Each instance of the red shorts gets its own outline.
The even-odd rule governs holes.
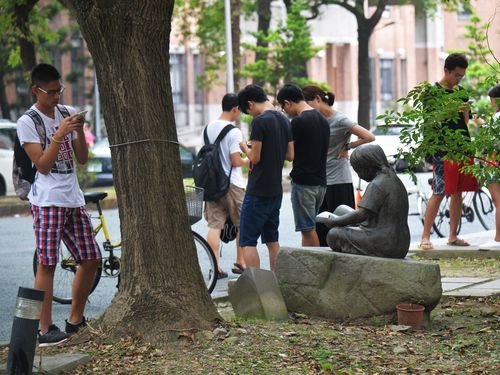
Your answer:
[[[459,163],[451,161],[444,160],[444,191],[446,195],[453,194],[459,192],[476,191],[480,188],[477,180],[473,175],[460,172],[460,170],[464,165],[464,163]],[[471,160],[468,164],[474,163]]]
[[[57,265],[61,238],[66,246],[77,262],[88,260],[97,260],[102,258],[100,250],[94,236],[92,225],[89,214],[84,207],[73,208],[57,207],[42,207],[31,205],[32,216],[33,215],[37,254],[39,263],[45,265]]]

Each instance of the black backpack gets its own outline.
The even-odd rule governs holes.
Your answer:
[[[15,191],[18,197],[23,200],[27,200],[27,197],[34,181],[37,170],[35,165],[34,165],[22,146],[16,133],[14,145],[13,170],[12,174]],[[42,148],[45,151],[46,143],[46,128],[40,115],[35,110],[31,109],[25,112],[25,114],[30,117],[34,124],[39,137]],[[69,113],[65,107],[57,105],[57,108],[63,117],[68,117]]]
[[[219,199],[225,195],[229,189],[232,166],[228,177],[224,171],[220,155],[220,143],[229,131],[236,127],[229,124],[224,127],[213,144],[210,144],[207,133],[207,126],[204,130],[204,139],[205,145],[201,148],[196,157],[193,174],[195,185],[204,189],[204,201],[214,201]]]

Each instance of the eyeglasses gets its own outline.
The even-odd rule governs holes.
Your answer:
[[[40,91],[50,96],[53,96],[60,95],[64,92],[65,88],[66,87],[62,86],[59,89],[55,90],[48,90],[48,91],[41,88],[42,87],[37,87]]]

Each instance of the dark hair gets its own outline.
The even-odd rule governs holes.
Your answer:
[[[234,107],[238,107],[238,96],[233,93],[229,93],[225,95],[224,96],[222,100],[222,110],[225,112],[230,112]]]
[[[491,88],[488,92],[488,96],[494,98],[500,98],[500,84],[497,84],[497,85]]]
[[[280,105],[283,105],[284,101],[287,100],[296,103],[298,103],[305,100],[302,90],[297,86],[293,84],[285,84],[279,91],[277,95],[277,100]]]
[[[268,99],[262,87],[252,84],[247,86],[238,93],[238,104],[240,109],[243,113],[248,114],[248,102],[251,101],[259,103],[263,103],[269,100]]]
[[[453,70],[457,67],[465,69],[468,67],[468,62],[466,57],[462,54],[456,53],[451,53],[445,60],[444,68],[449,71]]]
[[[61,79],[61,75],[55,67],[51,65],[43,63],[40,63],[34,67],[31,73],[31,79],[32,85],[38,85],[38,86],[42,84],[47,83]]]
[[[319,96],[323,102],[331,106],[334,104],[335,99],[335,95],[331,92],[326,92],[319,87],[314,85],[307,85],[302,88],[302,91],[304,95],[306,101],[310,101],[314,100],[317,96]]]

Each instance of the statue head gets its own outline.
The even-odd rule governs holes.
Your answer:
[[[389,171],[390,167],[384,152],[379,145],[371,144],[366,144],[355,148],[350,157],[352,167],[361,178],[367,181],[373,180],[378,173]]]

